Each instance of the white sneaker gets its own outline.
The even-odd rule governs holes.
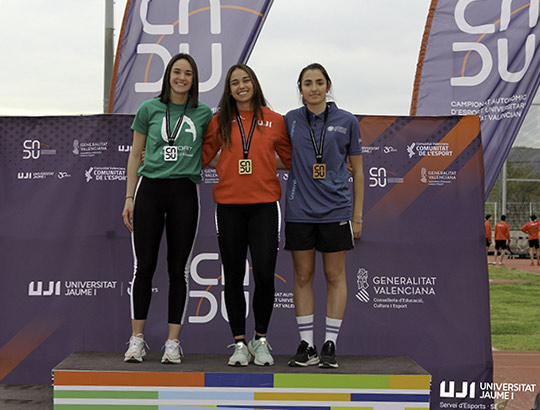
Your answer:
[[[248,344],[248,348],[251,355],[254,356],[254,364],[261,366],[270,366],[274,364],[274,360],[269,351],[272,349],[267,340],[266,337],[260,337],[259,339],[255,339],[251,340]]]
[[[177,364],[181,363],[181,358],[183,354],[179,341],[177,339],[173,340],[168,339],[164,345],[165,351],[161,359],[161,363],[170,363]]]
[[[139,362],[139,363],[143,361],[143,357],[146,355],[145,344],[147,348],[148,346],[142,337],[136,336],[131,336],[129,340],[129,346],[125,354],[124,359],[125,362]]]
[[[228,364],[230,366],[248,366],[251,359],[250,353],[246,344],[242,342],[237,342],[226,347],[235,347],[235,350],[233,354],[229,359]]]

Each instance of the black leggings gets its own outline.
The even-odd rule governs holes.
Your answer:
[[[219,247],[224,271],[225,283],[225,302],[230,326],[234,336],[245,335],[246,304],[243,283],[246,270],[246,259],[248,246],[250,251],[255,287],[253,298],[253,308],[255,320],[255,332],[266,335],[272,311],[274,300],[274,277],[279,238],[280,211],[278,202],[268,203],[240,205],[217,204],[216,215]]]
[[[152,279],[156,268],[160,244],[164,227],[166,231],[167,249],[167,259],[169,279],[168,312],[168,323],[175,324],[183,324],[186,309],[190,262],[199,219],[199,193],[198,186],[189,179],[155,179],[143,178],[136,192],[134,210],[134,231],[132,236],[134,251],[134,259],[135,271],[131,291],[131,311],[132,319],[143,320],[147,318],[152,292]]]

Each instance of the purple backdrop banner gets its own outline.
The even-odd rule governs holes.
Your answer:
[[[407,355],[433,375],[431,409],[439,408],[440,403],[488,403],[479,387],[482,381],[490,381],[492,369],[487,266],[485,260],[483,213],[483,166],[478,117],[359,117],[363,143],[365,180],[364,233],[347,257],[349,301],[338,343],[339,354],[370,355]],[[133,261],[129,234],[121,219],[125,186],[125,168],[132,138],[130,114],[65,117],[0,117],[0,373],[1,383],[49,383],[51,369],[74,351],[116,351],[120,362],[130,331],[128,288],[132,277]],[[215,230],[212,188],[218,179],[214,169],[204,169],[201,187],[202,216],[191,269],[188,313],[181,339],[184,353],[225,353],[231,338],[224,307],[223,282]],[[292,265],[289,252],[280,250],[277,263],[275,305],[268,336],[276,354],[294,354],[298,341],[292,293]],[[154,281],[153,298],[145,336],[152,351],[159,351],[166,336],[167,275],[164,251]],[[321,346],[324,329],[324,303],[318,303],[315,314],[316,343]],[[316,299],[322,301],[326,292],[319,258],[316,276]],[[246,298],[252,299],[252,280],[248,274],[245,281]],[[253,331],[252,311],[248,311],[248,335]],[[284,185],[288,173],[278,174]],[[465,397],[462,393],[463,382],[467,385]]]
[[[223,88],[224,77],[229,67],[237,63],[245,63],[248,59],[273,0],[210,0],[206,1],[174,0],[128,0],[118,46],[110,94],[109,112],[120,113],[135,113],[142,102],[159,94],[166,65],[172,56],[180,52],[186,52],[194,57],[199,68],[200,94],[201,100],[209,104],[213,108],[217,107]]]
[[[493,1],[489,0],[432,0],[425,31],[418,64],[411,110],[411,115],[479,115],[481,120],[485,167],[485,199],[489,193],[515,139],[540,83],[540,54],[538,50],[539,39],[539,2],[534,0]]]

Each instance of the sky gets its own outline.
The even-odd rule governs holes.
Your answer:
[[[408,115],[417,61],[430,0],[275,0],[248,63],[256,72],[270,106],[276,111],[283,113],[300,105],[296,82],[300,69],[311,62],[319,62],[326,67],[333,81],[334,97],[339,106],[356,114]],[[0,0],[0,116],[24,116],[98,114],[103,112],[104,30],[105,0]],[[117,43],[126,0],[116,0],[115,5],[115,48]]]

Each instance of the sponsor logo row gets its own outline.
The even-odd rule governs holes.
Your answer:
[[[78,175],[78,177],[83,178],[88,182],[93,181],[101,182],[118,181],[126,181],[126,167],[90,167],[84,171],[84,175]],[[62,180],[65,179],[72,178],[72,174],[67,171],[19,171],[17,174],[17,180],[33,180],[56,179]]]
[[[408,158],[421,157],[453,157],[454,153],[449,144],[450,143],[438,142],[412,142],[411,144],[407,145],[405,151]],[[393,147],[395,146],[386,145],[382,146],[362,146],[362,153],[365,155],[382,153],[383,154],[392,154],[399,153],[400,149]]]
[[[384,167],[371,167],[368,171],[368,184],[370,188],[385,188],[390,185],[408,183],[414,183],[419,181],[423,184],[430,186],[442,186],[453,183],[457,178],[457,171],[453,170],[428,169],[423,167],[409,171],[406,176],[400,176]]]
[[[124,152],[129,153],[131,149],[131,145],[119,145],[111,147],[110,141],[95,141],[91,142],[81,141],[74,139],[71,151],[72,154],[83,158],[92,158],[101,155],[110,150],[114,150],[118,152]],[[57,155],[57,149],[39,139],[27,139],[22,142],[22,160],[37,160],[44,156],[52,156]]]

